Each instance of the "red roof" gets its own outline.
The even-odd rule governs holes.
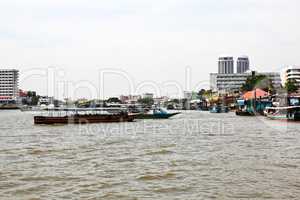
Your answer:
[[[259,89],[255,89],[255,90],[247,92],[243,95],[243,98],[246,100],[254,99],[256,96],[256,98],[260,98],[269,96],[269,93],[264,91],[264,90]]]
[[[10,96],[0,96],[0,99],[9,100],[13,98]]]

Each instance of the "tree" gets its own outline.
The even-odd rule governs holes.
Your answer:
[[[154,104],[154,102],[153,98],[146,97],[148,98],[142,98],[138,100],[138,103],[140,103],[144,105],[150,106]]]
[[[274,92],[274,87],[271,80],[264,75],[254,75],[252,76],[247,78],[246,82],[242,85],[241,89],[243,92],[255,90],[253,89],[258,88],[266,91],[273,92]]]
[[[180,103],[180,100],[178,99],[173,99],[172,102],[178,104]]]
[[[40,97],[39,95],[37,96],[35,95],[31,97],[31,105],[37,105],[39,101]]]
[[[288,80],[285,84],[284,88],[285,88],[288,93],[292,93],[297,91],[298,89],[297,84],[296,86],[296,81],[294,80]]]
[[[201,97],[205,94],[206,90],[205,89],[201,89],[198,93],[199,96]]]
[[[213,95],[213,91],[210,89],[211,90],[206,90],[204,94],[204,96],[211,97]]]
[[[107,102],[110,103],[121,103],[120,99],[116,97],[112,97],[108,99]]]
[[[27,94],[28,97],[35,97],[36,96],[36,92],[34,91],[28,91]]]

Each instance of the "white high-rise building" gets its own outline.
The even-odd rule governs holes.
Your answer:
[[[225,74],[210,73],[210,89],[217,92],[222,93],[238,92],[241,88],[244,83],[246,82],[247,78],[251,77],[253,74],[266,76],[272,83],[275,89],[276,88],[280,88],[281,86],[281,80],[280,73],[274,72],[259,72],[261,73],[255,72],[247,72],[245,73]]]
[[[288,67],[284,69],[282,77],[283,85],[289,80],[294,80],[300,88],[300,66],[288,66]]]
[[[228,56],[225,55],[221,56],[220,56],[218,60],[218,73],[221,74],[233,74],[234,72],[234,61],[232,56]]]
[[[19,95],[18,83],[19,75],[19,71],[14,69],[0,69],[0,101],[6,101],[17,100],[17,98]]]
[[[244,73],[249,70],[250,70],[249,64],[249,60],[248,56],[240,56],[239,58],[238,56],[237,63],[237,73]]]

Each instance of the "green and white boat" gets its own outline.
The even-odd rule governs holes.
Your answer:
[[[300,121],[300,106],[289,106],[287,107],[267,107],[264,112],[264,115],[270,119],[275,120],[293,121]]]
[[[178,114],[180,114],[180,112],[171,112],[171,113],[166,110],[162,108],[154,108],[149,111],[137,114],[136,117],[136,119],[167,119]]]

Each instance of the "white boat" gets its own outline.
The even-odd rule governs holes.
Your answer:
[[[278,120],[295,121],[300,121],[300,106],[290,106],[286,107],[267,107],[264,111],[264,115],[270,119],[274,120]]]

